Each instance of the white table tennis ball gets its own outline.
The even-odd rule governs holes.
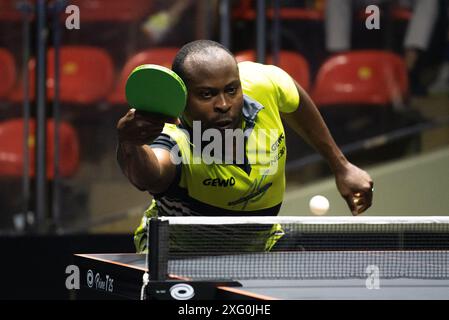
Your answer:
[[[309,203],[309,207],[311,212],[316,215],[325,215],[329,208],[329,202],[327,198],[323,196],[319,195],[315,195],[317,196],[312,197]]]

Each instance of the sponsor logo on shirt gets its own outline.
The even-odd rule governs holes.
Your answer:
[[[207,186],[218,187],[223,187],[234,186],[235,184],[235,179],[236,178],[232,177],[227,179],[223,179],[215,178],[216,179],[208,178],[204,180],[203,181],[203,185]]]

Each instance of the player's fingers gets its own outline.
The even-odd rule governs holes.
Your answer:
[[[150,139],[146,136],[145,136],[130,135],[126,137],[125,141],[132,144],[141,145],[145,144],[153,142],[152,141],[152,139]]]
[[[372,186],[371,189],[370,189],[365,193],[365,197],[366,205],[367,205],[365,210],[367,209],[372,205],[373,195],[374,188]]]
[[[144,124],[145,126],[164,127],[166,123],[170,123],[177,124],[177,119],[173,118],[137,118],[137,121],[140,123]]]
[[[137,111],[133,108],[131,108],[131,110],[130,108],[124,117],[125,118],[128,120],[130,120],[134,118],[135,116],[135,111]]]
[[[373,183],[371,182],[369,187],[365,188],[364,189],[363,191],[355,193],[354,196],[358,199],[359,199],[357,204],[362,204],[362,202],[365,206],[365,210],[369,207],[371,206],[372,202],[374,187],[373,188]]]
[[[159,123],[175,123],[177,119],[169,116],[153,113],[148,112],[140,110],[135,111],[135,113],[136,119],[144,119],[152,123],[156,122]]]
[[[345,199],[350,210],[353,215],[357,215],[357,209],[356,204],[354,204],[353,198],[350,194],[349,196],[344,196],[344,200]]]
[[[131,130],[128,132],[127,136],[132,139],[133,139],[154,140],[156,137],[160,135],[163,129],[163,126],[160,126],[156,127],[135,127]]]
[[[364,199],[361,197],[354,197],[353,196],[352,201],[356,207],[363,206],[365,203]]]
[[[369,191],[355,194],[353,199],[354,205],[355,203],[357,213],[359,214],[367,210],[372,204],[372,192],[371,190]]]
[[[368,208],[367,204],[363,203],[359,204],[361,205],[357,205],[356,212],[357,214],[361,214],[362,213]]]
[[[363,212],[366,205],[365,201],[363,197],[353,197],[352,199],[353,205],[354,203],[355,210],[353,211],[353,215],[357,215]]]
[[[160,135],[162,131],[164,126],[163,124],[159,125],[150,125],[146,123],[138,121],[134,121],[129,123],[121,130],[119,132],[120,137],[124,140],[131,141],[136,139],[138,140],[143,139],[147,141],[155,138]]]
[[[357,202],[361,202],[362,201],[366,204],[370,206],[372,202],[373,192],[374,191],[373,182],[371,181],[369,181],[369,183],[358,191],[353,194],[354,198],[359,199]]]
[[[162,132],[163,128],[164,127],[146,127],[142,128],[139,128],[139,130],[137,130],[136,136],[140,137],[141,138],[154,138],[158,136]]]
[[[159,121],[155,122],[148,121],[145,119],[135,119],[137,120],[133,121],[133,125],[136,129],[136,130],[149,132],[150,131],[157,131],[161,132],[165,125],[165,122],[161,121],[160,123]]]
[[[367,210],[370,206],[371,205],[365,204],[363,205],[358,206],[356,211],[357,213],[357,215],[362,213]]]

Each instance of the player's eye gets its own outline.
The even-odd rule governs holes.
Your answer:
[[[230,87],[226,89],[226,91],[228,94],[235,95],[237,92],[237,88],[233,87]]]
[[[213,94],[211,90],[205,90],[200,92],[200,97],[204,99],[209,99],[213,97]]]

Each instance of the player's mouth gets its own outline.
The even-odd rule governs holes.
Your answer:
[[[232,129],[233,127],[233,121],[230,119],[221,119],[221,120],[214,122],[214,127],[216,127],[218,129]]]

